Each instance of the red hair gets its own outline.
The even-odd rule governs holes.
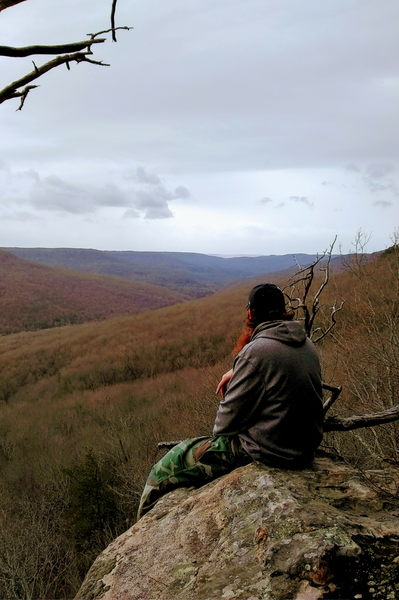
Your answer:
[[[233,349],[232,353],[235,357],[250,341],[254,330],[260,323],[268,321],[263,318],[260,320],[257,319],[255,313],[251,311],[255,318],[251,319],[248,315],[245,321],[244,328],[238,338]],[[280,318],[279,320],[287,321],[291,321],[294,317],[294,311],[290,310],[286,310]]]

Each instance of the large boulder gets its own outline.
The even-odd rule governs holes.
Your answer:
[[[380,494],[379,489],[384,472],[368,472],[369,483],[362,475],[343,463],[325,456],[318,457],[311,468],[301,471],[278,470],[256,463],[238,469],[197,490],[180,489],[167,495],[144,517],[115,541],[95,560],[75,600],[233,600],[317,600],[321,598],[399,600],[399,505],[394,496]]]

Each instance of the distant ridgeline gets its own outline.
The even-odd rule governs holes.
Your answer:
[[[315,260],[315,255],[301,254],[274,255],[268,256],[226,258],[196,253],[169,252],[102,251],[87,249],[74,249],[62,248],[58,249],[36,248],[5,248],[3,249],[23,259],[55,267],[62,267],[79,271],[108,275],[164,286],[183,293],[189,298],[199,297],[215,291],[234,281],[294,269],[299,265],[306,266]]]

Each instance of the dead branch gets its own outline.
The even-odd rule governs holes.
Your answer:
[[[330,280],[330,265],[334,246],[336,242],[337,236],[336,236],[329,249],[320,255],[318,255],[312,264],[306,267],[302,267],[292,276],[289,284],[282,289],[289,299],[291,308],[295,311],[302,310],[303,314],[304,327],[308,336],[315,344],[328,335],[336,324],[336,319],[335,315],[343,308],[345,301],[342,301],[338,307],[336,301],[331,308],[330,323],[325,330],[320,327],[314,328],[314,324],[316,317],[322,306],[320,303],[320,296]],[[324,273],[324,278],[311,301],[308,297],[315,278],[315,269],[320,264],[319,270]],[[301,290],[297,290],[300,285],[304,286]],[[290,288],[290,293],[286,292],[287,288]],[[320,265],[325,262],[324,266]]]
[[[6,46],[0,46],[0,56],[11,57],[25,57],[33,55],[59,55],[61,54],[77,52],[89,47],[92,43],[102,43],[106,41],[104,37],[94,39],[59,45],[36,45],[18,48]]]
[[[38,86],[28,86],[28,84],[40,77],[49,71],[63,64],[67,64],[69,67],[69,63],[74,61],[77,63],[84,62],[104,66],[110,66],[100,61],[95,61],[87,57],[92,52],[75,52],[77,53],[60,56],[39,67],[35,66],[34,70],[23,77],[4,88],[0,92],[0,104],[12,98],[23,97],[25,99],[29,91]],[[23,86],[27,86],[23,90],[19,91]],[[21,110],[23,103],[20,106],[17,110]]]
[[[112,39],[115,43],[117,40],[115,30],[116,32],[115,23],[115,16],[117,0],[113,0],[112,4],[111,13],[111,23],[112,35]]]
[[[336,416],[328,417],[324,422],[324,432],[335,431],[346,431],[366,427],[371,427],[399,420],[399,405],[395,406],[378,413],[359,415],[343,418]]]
[[[15,5],[26,0],[0,0],[0,12],[5,9]]]
[[[342,390],[342,386],[338,386],[338,387],[323,383],[322,388],[326,390],[331,392],[331,396],[330,396],[323,405],[324,416],[337,399],[339,396]]]
[[[82,62],[103,66],[109,66],[109,64],[89,58],[92,56],[91,45],[94,43],[103,43],[107,38],[98,38],[97,36],[110,32],[111,28],[103,31],[92,34],[87,34],[91,37],[85,42],[79,42],[62,46],[49,46],[40,48],[46,48],[50,51],[42,54],[53,53],[58,49],[62,48],[66,49],[71,48],[87,48],[84,52],[79,51],[58,56],[52,60],[39,67],[34,64],[34,70],[23,77],[4,88],[0,92],[0,104],[12,98],[21,98],[21,103],[17,110],[21,110],[23,106],[28,93],[37,86],[28,85],[33,81],[37,79],[49,71],[63,64],[66,64],[68,71],[71,62],[81,63]],[[120,27],[119,29],[129,30],[129,27]],[[52,53],[51,49],[55,50]]]

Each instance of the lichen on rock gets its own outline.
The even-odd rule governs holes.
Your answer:
[[[393,503],[384,508],[384,498],[364,483],[355,471],[339,461],[325,456],[316,459],[312,467],[302,471],[278,470],[256,463],[243,467],[196,490],[179,489],[162,498],[156,506],[128,531],[114,541],[97,559],[88,573],[76,600],[261,600],[305,600],[361,598],[365,600],[399,600],[399,520]]]

